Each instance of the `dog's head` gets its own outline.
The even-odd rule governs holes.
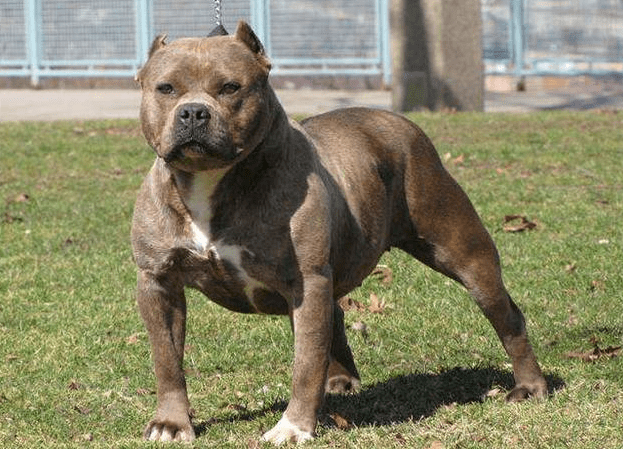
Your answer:
[[[207,38],[185,38],[169,43],[165,42],[166,36],[158,36],[151,45],[148,61],[136,76],[142,88],[141,118],[143,134],[160,158],[179,170],[193,172],[225,167],[244,157],[262,141],[269,125],[270,115],[268,74],[270,70],[270,63],[259,40],[247,23],[240,21],[234,35],[229,35],[221,28]]]

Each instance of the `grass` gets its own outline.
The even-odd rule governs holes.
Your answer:
[[[526,115],[468,114],[420,114],[411,116],[433,139],[448,168],[468,192],[500,249],[507,286],[526,315],[531,339],[552,390],[550,399],[519,404],[504,404],[504,392],[513,385],[509,364],[492,329],[462,288],[394,250],[380,261],[392,270],[392,282],[373,276],[350,297],[367,307],[372,292],[386,303],[381,312],[347,311],[348,332],[364,385],[358,395],[329,397],[318,428],[319,438],[305,447],[376,448],[619,448],[623,439],[623,359],[616,347],[623,345],[623,298],[622,293],[623,219],[623,115],[604,113],[551,112]],[[156,407],[148,339],[134,303],[135,271],[130,252],[129,228],[136,191],[153,158],[134,121],[0,123],[0,446],[37,448],[86,447],[158,447],[140,440],[141,431]],[[190,396],[197,413],[195,421],[200,435],[194,447],[262,447],[258,436],[277,422],[289,396],[293,339],[286,319],[232,314],[197,294],[190,293],[186,364]],[[538,224],[535,230],[519,233],[503,232],[503,216],[517,213]]]

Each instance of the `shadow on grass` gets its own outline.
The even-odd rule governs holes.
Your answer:
[[[352,424],[357,426],[388,425],[430,417],[441,407],[452,404],[466,404],[483,402],[488,392],[497,387],[508,392],[514,387],[514,380],[511,372],[490,368],[482,368],[466,369],[458,367],[438,374],[416,374],[402,375],[365,388],[354,394],[348,395],[328,395],[324,412],[321,417],[321,423],[331,426],[327,413],[336,413],[345,418]],[[287,401],[280,400],[263,409],[245,412],[226,418],[214,419],[198,424],[195,428],[197,435],[204,433],[207,428],[220,422],[250,421],[263,415],[284,411],[287,405]],[[564,381],[556,375],[546,375],[549,395],[565,386]]]
[[[488,392],[497,387],[504,391],[499,394],[504,394],[514,387],[514,379],[511,372],[490,368],[463,369],[458,367],[438,374],[412,374],[400,376],[369,387],[351,396],[330,396],[327,401],[328,410],[340,414],[356,426],[377,425],[387,425],[430,417],[440,408],[452,404],[466,404],[484,402]],[[546,375],[549,394],[564,387],[564,381],[556,375]]]

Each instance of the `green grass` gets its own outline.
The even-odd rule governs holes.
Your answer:
[[[366,305],[372,291],[387,303],[383,313],[348,311],[346,317],[348,333],[364,384],[360,394],[330,397],[318,428],[319,438],[305,447],[378,448],[620,448],[623,440],[623,357],[602,357],[591,363],[567,354],[623,345],[623,225],[623,116],[614,114],[555,112],[526,115],[466,114],[420,114],[411,116],[430,136],[453,174],[467,191],[499,247],[508,288],[527,317],[530,336],[553,393],[547,400],[508,405],[502,398],[513,382],[509,364],[493,331],[466,293],[457,285],[395,250],[381,260],[394,274],[390,286],[377,277],[370,278],[350,297]],[[131,217],[136,191],[153,158],[134,121],[1,123],[0,131],[0,447],[16,447],[158,447],[139,439],[156,406],[148,339],[134,302],[135,272],[128,243]],[[190,296],[186,362],[190,395],[200,435],[194,447],[262,447],[258,436],[277,422],[289,396],[293,337],[284,318],[240,315],[225,311],[194,292]],[[503,232],[503,216],[518,213],[537,223],[536,230],[516,234]],[[366,336],[352,327],[354,323],[366,323]]]

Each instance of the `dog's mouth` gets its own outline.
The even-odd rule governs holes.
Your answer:
[[[218,168],[234,163],[240,151],[231,144],[225,142],[216,145],[191,139],[185,142],[176,144],[167,152],[162,157],[166,163],[190,171],[198,171],[213,168]]]
[[[201,155],[208,154],[206,146],[200,142],[191,140],[191,141],[180,144],[177,144],[171,148],[171,149],[163,158],[167,163],[171,163],[177,160],[188,158],[192,158]]]

